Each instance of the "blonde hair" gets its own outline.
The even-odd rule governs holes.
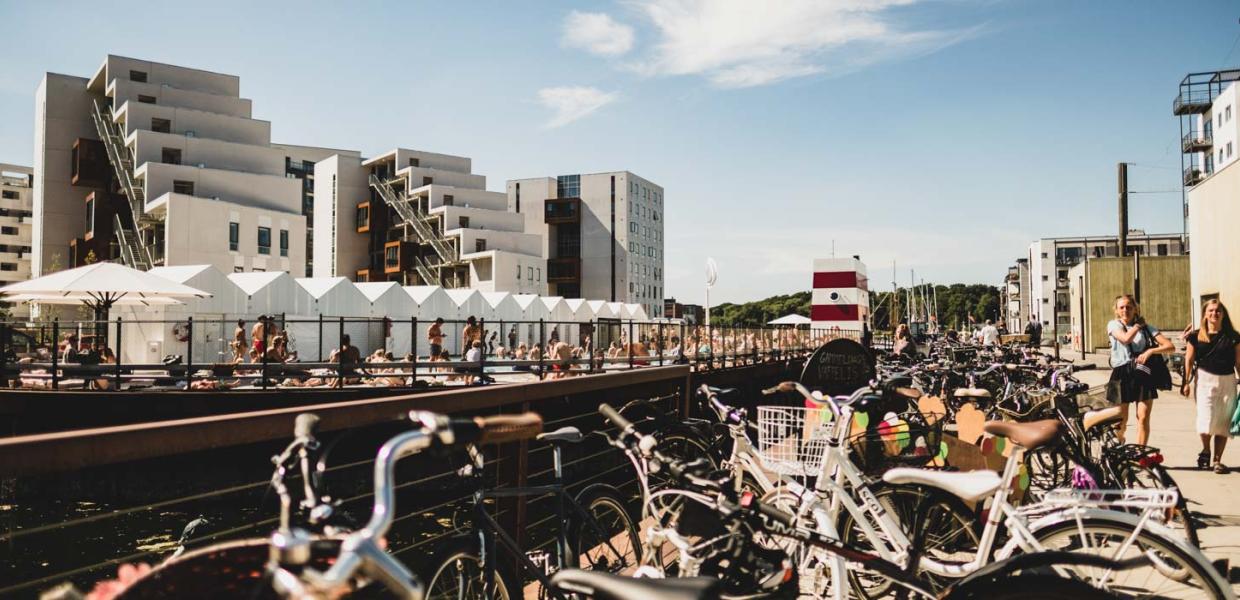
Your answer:
[[[1134,309],[1134,321],[1140,317],[1141,313],[1139,304],[1131,294],[1123,294],[1116,297],[1113,303],[1113,310],[1117,309],[1120,301],[1127,299]]]
[[[1210,342],[1210,337],[1208,333],[1208,324],[1205,310],[1214,304],[1223,313],[1218,333],[1226,333],[1235,337],[1235,331],[1230,320],[1229,312],[1219,299],[1214,298],[1207,301],[1203,304],[1201,321],[1197,336],[1198,341],[1206,343]]]

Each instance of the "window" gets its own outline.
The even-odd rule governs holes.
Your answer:
[[[527,267],[527,279],[532,281],[533,279],[534,281],[534,276],[533,267]]]
[[[1222,114],[1218,114],[1217,117],[1217,123],[1219,128],[1221,129],[1223,121],[1223,117]]]
[[[420,162],[418,158],[410,157],[408,163],[409,161],[409,166],[414,167],[418,167],[420,166]]]
[[[93,234],[95,217],[95,202],[94,197],[87,199],[85,208],[86,218],[86,225],[85,232]],[[6,230],[4,233],[8,233]]]
[[[1045,252],[1044,252],[1042,253],[1041,254],[1041,258],[1046,259],[1048,256],[1049,255]]]
[[[156,97],[147,95],[138,95],[137,100],[139,103],[156,104],[157,102]]]
[[[541,281],[541,268],[539,267],[540,268],[536,268],[536,281]]]
[[[239,223],[235,222],[229,222],[229,251],[238,251],[239,247]]]
[[[271,229],[268,227],[258,227],[257,231],[258,253],[268,255],[270,254],[271,246]]]
[[[287,257],[289,252],[289,231],[281,229],[279,237],[280,255],[282,257]]]
[[[1224,149],[1220,148],[1218,152],[1218,161],[1220,165],[1221,165],[1224,160]]]
[[[1169,252],[1168,244],[1163,243],[1157,245],[1157,256],[1167,256]]]
[[[1225,120],[1230,122],[1231,118],[1231,107],[1229,104],[1225,109]]]
[[[1232,142],[1228,142],[1226,147],[1227,151],[1227,155],[1229,159],[1233,154],[1232,149]]]
[[[363,203],[356,206],[355,219],[355,224],[358,232],[364,232],[369,230],[370,218],[370,210],[369,203]]]
[[[17,235],[19,231],[18,227],[4,226],[0,228],[0,234],[7,235]],[[89,232],[90,228],[88,227],[87,231]],[[90,224],[88,218],[88,226]],[[91,201],[88,201],[88,205]]]
[[[19,266],[15,263],[0,263],[0,271],[17,271]]]
[[[476,239],[475,244],[475,252],[482,252],[486,251],[487,243],[485,239]]]
[[[1047,275],[1044,275],[1041,277],[1042,281],[1047,281],[1049,280]]]
[[[240,273],[244,272],[244,270],[242,266],[234,266],[234,273]]]
[[[630,233],[637,233],[638,229],[639,226],[637,222],[631,220],[629,229]]]
[[[580,175],[565,175],[557,177],[557,198],[573,198],[580,197]]]
[[[4,199],[12,199],[14,200],[19,199],[19,195],[17,191],[5,190],[0,195]]]
[[[384,248],[384,261],[385,269],[394,269],[399,268],[399,245],[392,245]]]
[[[423,186],[430,185],[434,182],[432,177],[426,177],[424,176],[422,180],[422,184]]]
[[[136,82],[147,82],[147,73],[142,71],[134,70],[129,70],[129,80]]]
[[[194,195],[194,181],[173,180],[173,192],[179,194],[190,195]]]
[[[178,165],[182,164],[182,153],[181,149],[163,147],[161,154],[161,163],[168,164]]]
[[[171,122],[169,119],[157,118],[151,118],[151,130],[155,132],[167,133],[171,133]]]
[[[521,274],[522,270],[521,269],[521,265],[518,264],[516,268],[516,278],[518,281],[521,280]]]
[[[469,218],[470,217],[462,216],[458,219],[459,227],[464,228],[469,228],[470,221]]]

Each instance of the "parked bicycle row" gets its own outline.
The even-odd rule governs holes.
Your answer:
[[[982,367],[983,358],[903,366],[900,374],[887,362],[879,379],[847,396],[824,396],[795,383],[780,384],[757,398],[704,386],[695,394],[699,417],[686,419],[662,412],[649,401],[598,409],[613,427],[594,432],[628,458],[640,488],[638,499],[607,485],[593,485],[570,495],[560,465],[560,450],[587,437],[573,426],[545,432],[538,414],[456,420],[416,410],[408,415],[409,428],[384,443],[374,462],[374,505],[367,523],[351,522],[319,484],[325,464],[311,414],[298,417],[292,444],[274,459],[272,485],[282,500],[279,528],[269,537],[183,552],[151,570],[129,570],[108,588],[127,598],[185,595],[322,598],[349,594],[411,598],[511,598],[533,594],[551,598],[879,597],[974,598],[1234,598],[1229,585],[1196,545],[1195,525],[1180,493],[1159,463],[1158,450],[1121,443],[1115,432],[1117,410],[1077,411],[1072,367],[1049,364],[1036,357]],[[407,565],[384,551],[385,535],[396,517],[396,461],[418,452],[465,458],[459,476],[475,485],[471,515],[457,526],[461,534]],[[537,439],[552,445],[554,478],[550,485],[491,489],[483,475],[487,444]],[[549,547],[530,551],[496,519],[501,498],[547,496],[555,503],[556,534]],[[998,470],[965,468],[979,456],[998,460]],[[963,439],[978,421],[981,440]]]

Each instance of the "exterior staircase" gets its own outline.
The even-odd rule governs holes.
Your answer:
[[[449,266],[459,263],[456,254],[451,246],[438,231],[426,222],[427,215],[416,208],[415,204],[397,193],[388,182],[381,179],[372,173],[369,178],[370,185],[375,188],[386,203],[394,209],[404,222],[410,225],[419,238],[419,242],[429,244],[434,250],[440,261],[440,266]],[[437,281],[437,277],[426,277],[422,272],[423,268],[429,269],[425,264],[424,260],[419,258],[419,274],[429,281]]]
[[[131,220],[122,219],[118,214],[115,223],[116,238],[121,250],[122,259],[126,265],[136,269],[149,270],[154,264],[152,253],[144,243],[139,230],[140,224],[152,221],[144,215],[145,194],[143,189],[133,178],[133,161],[128,149],[124,144],[123,135],[111,117],[111,112],[100,99],[94,99],[92,114],[98,133],[104,144],[109,161],[127,197],[130,208]]]

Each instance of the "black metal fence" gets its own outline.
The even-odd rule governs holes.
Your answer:
[[[67,580],[86,588],[124,563],[158,563],[180,545],[183,528],[197,521],[183,542],[189,550],[225,540],[263,537],[274,529],[279,507],[269,485],[272,466],[268,459],[291,438],[294,417],[302,408],[0,439],[0,580],[0,596],[28,596]],[[596,409],[603,401],[619,406],[630,400],[655,398],[661,410],[683,416],[689,409],[687,391],[696,383],[763,385],[791,376],[797,367],[781,362],[695,372],[683,365],[495,388],[468,388],[308,407],[321,416],[321,439],[329,451],[326,486],[347,518],[364,522],[371,505],[373,456],[381,441],[408,427],[402,416],[411,408],[463,414],[494,414],[532,410],[542,415],[548,430],[572,424],[586,433],[606,428]],[[468,524],[467,493],[453,469],[461,465],[454,456],[423,455],[404,460],[398,467],[397,519],[387,539],[393,555],[415,568],[434,557],[436,547]],[[594,483],[613,484],[634,500],[638,492],[627,462],[594,435],[584,443],[566,448],[565,470],[574,492]],[[551,452],[545,444],[531,442],[487,448],[487,479],[496,486],[546,483],[551,475]],[[545,498],[526,501],[501,501],[493,507],[501,523],[530,549],[550,543],[552,507]]]
[[[263,335],[254,335],[254,319],[221,316],[215,319],[75,321],[32,323],[0,322],[0,384],[10,388],[70,390],[139,390],[295,389],[358,386],[406,388],[534,380],[685,363],[699,370],[782,360],[807,354],[827,340],[843,337],[860,340],[857,331],[782,327],[713,327],[664,322],[644,322],[601,319],[586,321],[442,321],[320,316],[314,320],[273,316]],[[340,351],[346,338],[357,351],[356,357]],[[471,356],[464,347],[479,341],[479,352]],[[434,326],[443,337],[434,345]]]

